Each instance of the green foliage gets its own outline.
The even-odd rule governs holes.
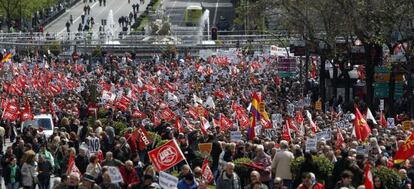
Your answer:
[[[399,175],[395,170],[388,168],[384,166],[380,166],[379,168],[373,169],[373,175],[378,176],[383,183],[386,187],[388,189],[400,189],[401,179]]]
[[[106,114],[107,116],[108,110],[106,108],[102,107],[100,107],[98,111],[98,116],[97,114],[99,120],[100,119],[104,119],[105,118],[106,120]]]
[[[122,132],[120,131],[123,131],[129,127],[124,123],[122,122],[113,122],[113,125],[112,126],[114,127],[116,135],[118,135]]]
[[[193,160],[189,160],[187,161],[192,161],[193,165],[193,167],[199,166],[201,167],[205,158],[209,158],[208,159],[210,166],[212,162],[212,157],[201,153],[200,151],[195,151],[195,158]]]
[[[317,179],[320,180],[324,180],[326,181],[332,174],[332,170],[333,172],[334,165],[330,160],[323,156],[313,156],[313,159],[314,161],[317,165],[319,169],[319,174],[316,175]],[[302,156],[297,158],[296,158],[292,161],[290,167],[291,167],[291,171],[295,177],[300,175],[296,175],[299,173],[301,164],[304,162],[304,157]]]
[[[161,136],[154,132],[150,131],[147,132],[149,137],[154,144],[158,144],[162,139]]]
[[[33,13],[40,10],[44,8],[46,8],[56,3],[58,1],[54,0],[0,0],[0,11],[9,19],[18,19],[22,16],[25,18],[30,18],[32,14]]]
[[[238,174],[241,179],[246,176],[249,177],[251,171],[253,171],[253,168],[249,167],[243,164],[250,163],[254,162],[251,159],[247,158],[240,158],[235,160],[234,161],[235,167],[234,171]]]
[[[156,145],[156,147],[162,146],[164,144],[170,141],[168,140],[160,140]]]

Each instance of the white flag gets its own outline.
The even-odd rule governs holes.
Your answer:
[[[371,121],[376,125],[377,124],[376,120],[373,115],[369,108],[367,108],[366,120],[371,119],[369,120],[373,120]]]

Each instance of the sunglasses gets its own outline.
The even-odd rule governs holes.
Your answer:
[[[275,182],[274,185],[278,185],[282,183],[279,182]]]

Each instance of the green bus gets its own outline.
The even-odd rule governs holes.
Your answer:
[[[186,7],[184,15],[185,22],[186,26],[194,26],[198,25],[203,14],[203,8],[200,6],[193,6],[195,5]]]

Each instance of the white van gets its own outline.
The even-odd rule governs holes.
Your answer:
[[[42,114],[38,115],[35,115],[33,120],[29,120],[22,123],[21,126],[21,130],[19,131],[23,132],[24,128],[26,128],[30,126],[37,129],[40,127],[43,128],[43,133],[45,134],[46,138],[50,137],[53,133],[54,129],[54,125],[52,115],[50,114]]]

